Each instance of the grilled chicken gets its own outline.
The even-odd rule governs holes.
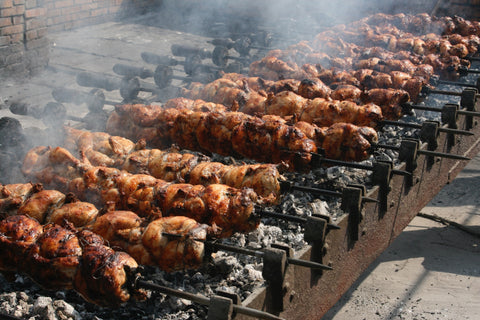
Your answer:
[[[252,188],[264,204],[276,203],[280,198],[280,183],[281,175],[276,165],[270,164],[257,164],[227,165],[217,162],[213,162],[208,157],[195,155],[191,153],[181,153],[156,149],[143,149],[145,143],[141,142],[136,144],[128,139],[99,132],[91,132],[65,127],[66,141],[65,146],[69,151],[79,155],[83,153],[94,166],[112,166],[133,173],[149,174],[156,178],[171,182],[175,182],[206,185],[213,184],[223,184],[236,188]],[[181,98],[187,102],[191,100]]]
[[[167,109],[157,118],[155,135],[150,137],[141,136],[153,147],[161,147],[170,146],[172,142],[184,148],[206,152],[213,152],[223,155],[235,155],[270,163],[277,163],[286,162],[292,170],[308,170],[312,152],[316,152],[316,147],[313,141],[307,138],[303,132],[293,126],[284,123],[276,127],[268,126],[266,122],[260,118],[254,117],[238,112],[227,112],[223,113],[215,112],[206,113],[187,110]],[[108,130],[111,134],[122,134],[134,140],[139,138],[136,134],[143,131],[138,125],[138,121],[129,117],[129,110],[136,108],[136,105],[122,105],[116,107],[116,111],[112,116],[114,120],[107,122]]]
[[[200,185],[170,183],[144,174],[131,174],[125,171],[107,167],[96,167],[77,159],[65,149],[58,147],[53,149],[45,147],[33,149],[27,153],[26,162],[31,164],[28,158],[50,159],[46,161],[39,160],[46,165],[42,168],[36,166],[23,168],[28,177],[43,183],[52,188],[74,193],[79,199],[87,200],[98,206],[105,206],[111,210],[131,210],[143,216],[151,217],[177,215],[188,216],[202,223],[219,226],[222,231],[222,236],[228,236],[235,232],[247,232],[256,228],[259,222],[258,218],[254,213],[254,206],[257,202],[257,197],[254,191],[248,188],[236,189],[222,184]],[[49,161],[55,159],[69,159],[64,161]]]
[[[105,306],[113,306],[121,304],[133,297],[142,297],[143,293],[136,289],[124,287],[128,279],[126,268],[133,271],[138,267],[136,261],[126,253],[116,252],[104,245],[100,237],[88,231],[78,231],[70,227],[64,228],[58,225],[52,224],[42,225],[34,219],[24,215],[14,215],[0,221],[0,271],[17,272],[25,273],[35,281],[48,289],[75,289],[88,301]]]
[[[209,226],[200,224],[194,220],[180,216],[159,218],[147,223],[135,214],[128,211],[114,211],[102,215],[93,223],[87,226],[88,230],[100,235],[109,242],[110,246],[121,249],[128,253],[140,264],[157,266],[166,271],[172,271],[198,268],[204,261],[204,242],[211,231]]]
[[[174,142],[178,145],[186,148],[214,152],[226,155],[237,154],[264,162],[279,162],[284,161],[289,164],[291,170],[304,171],[310,169],[311,154],[318,147],[324,149],[330,142],[321,135],[323,128],[301,121],[289,126],[286,120],[278,116],[268,115],[258,118],[253,117],[237,112],[223,113],[203,113],[171,109],[166,111],[164,116],[158,118],[158,135],[146,140],[153,145],[154,139],[162,135],[161,141]],[[135,134],[139,129],[125,130],[131,127],[139,127],[129,115],[128,109],[136,107],[133,105],[118,106],[113,116],[116,120],[110,123],[107,127],[113,134],[120,133],[120,129],[114,126],[121,124],[122,131],[132,139],[136,139]],[[356,153],[363,156],[356,161],[364,160],[367,153]],[[338,152],[325,155],[331,157],[338,156]],[[341,155],[340,159],[346,160]],[[182,132],[181,136],[176,132]],[[345,138],[337,137],[341,140]]]
[[[41,265],[49,271],[42,275],[42,268],[38,268],[31,275],[42,280],[44,286],[59,287],[72,286],[71,280],[75,274],[81,250],[77,237],[71,229],[84,230],[85,235],[94,232],[87,241],[103,244],[103,239],[99,242],[95,235],[99,235],[108,242],[111,247],[127,252],[140,264],[157,266],[166,271],[180,270],[196,268],[203,262],[204,256],[203,242],[207,236],[216,237],[219,230],[198,223],[192,219],[180,216],[167,217],[151,220],[146,219],[128,211],[112,211],[102,215],[91,203],[76,200],[59,206],[49,201],[40,206],[36,206],[38,211],[30,210],[29,212],[21,211],[24,207],[45,198],[45,193],[60,194],[57,190],[40,190],[33,193],[15,208],[10,208],[9,212],[0,212],[6,218],[16,222],[18,229],[13,229],[16,225],[6,224],[4,229],[0,229],[6,237],[16,239],[11,248],[0,249],[3,259],[0,265],[0,271],[15,271],[18,266],[12,265],[11,255],[22,253],[36,258],[35,264]],[[2,199],[14,198],[13,194]],[[68,229],[60,228],[66,224]],[[58,277],[55,276],[56,272],[61,272]]]

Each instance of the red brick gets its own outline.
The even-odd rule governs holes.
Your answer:
[[[23,31],[22,33],[11,34],[10,37],[11,44],[12,43],[23,43],[24,37]]]
[[[44,28],[41,28],[36,30],[37,32],[38,37],[41,38],[39,37],[43,37],[47,36],[48,32],[48,30],[45,26]]]
[[[67,14],[71,14],[76,13],[80,11],[80,9],[81,8],[73,6],[75,7],[62,8],[61,10],[61,14],[63,15]]]
[[[25,16],[26,18],[30,18],[42,16],[46,14],[46,9],[44,8],[37,8],[33,9],[29,9],[25,11]]]
[[[13,0],[0,0],[0,8],[12,8],[13,6]]]
[[[28,50],[39,48],[43,47],[48,46],[49,43],[47,39],[46,38],[42,38],[40,39],[35,39],[26,43],[25,45]]]
[[[61,14],[61,9],[48,9],[47,11],[47,15],[48,17],[52,17],[57,16]]]
[[[57,1],[55,2],[55,6],[56,8],[60,8],[69,7],[73,5],[73,0],[63,0],[61,1]]]
[[[76,13],[73,15],[73,19],[76,20],[81,20],[86,18],[90,16],[90,13],[87,11],[83,11]]]
[[[71,16],[66,15],[62,15],[60,16],[54,17],[53,20],[53,24],[58,24],[63,23],[67,21],[70,21],[71,20]]]
[[[21,15],[17,16],[13,16],[13,24],[15,25],[19,24],[23,24],[24,22],[24,17]]]
[[[7,18],[0,18],[0,27],[3,27],[12,25],[12,19],[9,17],[5,17]]]
[[[106,8],[102,8],[100,9],[92,10],[91,15],[94,16],[106,15],[108,13],[108,9]]]
[[[91,4],[86,4],[81,6],[81,10],[91,10],[96,9],[98,8],[98,4],[96,3],[89,3]]]
[[[1,9],[0,12],[0,17],[8,17],[15,16],[16,14],[16,9],[12,7],[12,8],[5,9]]]
[[[48,27],[48,31],[53,33],[56,32],[60,32],[65,30],[63,26],[64,25],[53,24],[53,20],[51,19],[50,18],[48,22],[47,20]]]
[[[30,30],[25,33],[25,37],[26,41],[30,41],[35,39],[38,38],[37,31],[35,30]]]
[[[37,1],[35,0],[26,0],[25,3],[26,8],[29,9],[36,8],[37,6]]]
[[[13,0],[14,5],[23,5],[25,4],[25,0]]]
[[[46,23],[45,23],[44,19],[41,19],[36,18],[32,19],[27,19],[26,24],[25,22],[26,30],[30,30],[35,29],[42,28],[46,27]]]
[[[24,26],[22,25],[17,25],[13,26],[10,26],[4,27],[0,29],[0,34],[3,35],[10,35],[19,33],[23,33],[24,29]]]
[[[116,13],[118,12],[120,8],[118,7],[111,7],[109,8],[108,9],[109,13]]]

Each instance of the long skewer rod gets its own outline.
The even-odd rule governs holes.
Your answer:
[[[453,159],[458,160],[467,160],[467,161],[471,160],[470,158],[459,155],[444,153],[426,150],[418,150],[417,153],[429,156],[436,156],[440,157]],[[381,144],[377,144],[376,147],[386,149],[397,151],[401,148],[397,146],[395,146]]]
[[[280,213],[262,210],[260,209],[256,209],[256,212],[263,216],[281,219],[293,222],[302,223],[306,223],[307,219],[303,217],[296,216]],[[331,223],[327,223],[327,229],[337,229],[335,230],[341,229],[338,225]]]
[[[343,196],[341,192],[324,189],[315,188],[303,186],[295,185],[293,184],[289,186],[289,187],[294,190],[316,194],[331,196],[339,197]],[[378,202],[378,200],[376,199],[371,198],[367,197],[362,197],[362,200],[366,202]]]
[[[412,110],[413,109],[427,111],[438,112],[442,112],[442,109],[438,108],[425,106],[417,105],[411,105]],[[480,117],[480,112],[470,111],[463,110],[459,110],[458,109],[457,114],[469,116]]]
[[[223,250],[241,254],[253,256],[263,258],[264,252],[262,251],[245,248],[238,247],[220,243],[214,242],[205,242],[209,245],[218,250]],[[333,270],[333,268],[329,266],[318,263],[311,261],[299,259],[288,257],[287,259],[288,263],[314,269]]]
[[[318,160],[327,164],[335,165],[340,166],[345,166],[358,169],[364,170],[368,170],[372,171],[374,169],[373,166],[369,165],[365,165],[353,162],[348,162],[337,160],[332,159],[324,158],[320,155],[319,154],[320,160]],[[394,169],[390,172],[397,175],[409,176],[412,174],[408,172],[403,170]]]
[[[419,124],[402,122],[400,121],[382,120],[381,123],[385,125],[391,125],[405,127],[416,129],[421,129],[423,125]],[[448,128],[444,128],[440,127],[439,129],[438,127],[438,131],[446,133],[462,135],[470,136],[475,134],[474,133],[469,131],[454,129]]]

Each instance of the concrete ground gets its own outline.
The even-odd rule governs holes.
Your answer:
[[[480,294],[480,155],[476,155],[452,183],[448,185],[423,209],[422,213],[440,216],[468,227],[476,236],[452,227],[417,216],[404,231],[392,244],[368,269],[342,298],[323,318],[331,320],[394,319],[480,319],[480,305],[477,299]]]
[[[324,318],[337,320],[378,319],[479,319],[480,305],[477,300],[480,295],[480,239],[457,229],[429,220],[417,217],[384,254],[380,256],[339,302]],[[6,107],[13,101],[20,99],[31,104],[42,105],[52,100],[51,89],[62,86],[85,90],[75,84],[73,73],[79,70],[111,73],[113,63],[140,61],[140,51],[155,50],[160,54],[168,54],[169,48],[179,36],[189,38],[188,34],[174,31],[154,30],[147,26],[112,22],[53,36],[50,66],[43,74],[21,82],[10,79],[4,80],[0,89],[0,117],[12,115]],[[447,186],[422,212],[439,215],[470,227],[473,231],[480,232],[480,156],[477,156],[453,183]],[[81,116],[86,113],[85,105],[70,108],[69,114]],[[42,122],[28,117],[21,117],[26,125],[42,126]],[[120,101],[120,97],[115,92],[107,93],[107,99]],[[194,45],[202,39],[195,35],[191,40]],[[84,60],[87,55],[95,60]]]

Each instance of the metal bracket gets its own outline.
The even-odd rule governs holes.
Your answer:
[[[355,187],[345,187],[343,190],[341,209],[349,214],[348,219],[348,223],[349,243],[351,247],[359,238],[359,225],[362,219],[363,219],[362,214],[362,189]]]
[[[388,210],[388,195],[391,189],[390,185],[391,175],[392,175],[393,163],[389,161],[376,161],[373,165],[373,170],[372,179],[374,184],[379,186],[379,194],[378,192],[379,200],[379,212],[381,216]]]
[[[399,152],[399,161],[406,163],[406,170],[412,174],[409,176],[405,176],[406,182],[406,186],[409,187],[413,186],[415,180],[414,176],[414,172],[417,167],[418,149],[420,144],[418,140],[409,139],[405,139],[401,141]]]
[[[214,295],[210,297],[207,320],[231,320],[233,315],[233,302],[230,298],[218,295]]]
[[[293,254],[293,250],[287,246],[276,244],[272,244],[272,247],[264,249],[263,266],[262,274],[264,279],[268,282],[267,293],[267,299],[270,299],[274,310],[281,311],[285,310],[287,304],[293,297],[292,290],[293,292],[293,283],[294,279],[293,272],[293,268],[289,268],[287,262],[288,257]]]
[[[305,225],[304,236],[304,240],[309,243],[314,243],[323,245],[325,239],[328,221],[323,218],[314,215],[308,217]]]
[[[459,128],[458,127],[457,123],[458,117],[458,113],[459,105],[457,104],[445,104],[442,109],[441,120],[443,124],[447,124],[448,128],[455,129]],[[450,148],[449,149],[455,145],[455,135],[448,132],[447,137],[447,148]]]
[[[476,111],[476,106],[478,90],[474,88],[467,88],[462,91],[460,105],[468,111]],[[468,130],[473,128],[474,120],[472,116],[466,116],[465,121],[465,129]]]
[[[304,235],[304,240],[311,245],[311,260],[323,264],[323,257],[326,253],[325,239],[327,231],[328,220],[320,216],[314,215],[308,217],[305,224]],[[311,270],[320,277],[322,273],[322,270]]]
[[[439,123],[436,121],[425,121],[422,125],[420,132],[420,139],[427,143],[427,150],[433,151],[437,149],[438,145],[438,140],[437,142]],[[433,156],[426,156],[427,168],[433,166],[435,160]]]

